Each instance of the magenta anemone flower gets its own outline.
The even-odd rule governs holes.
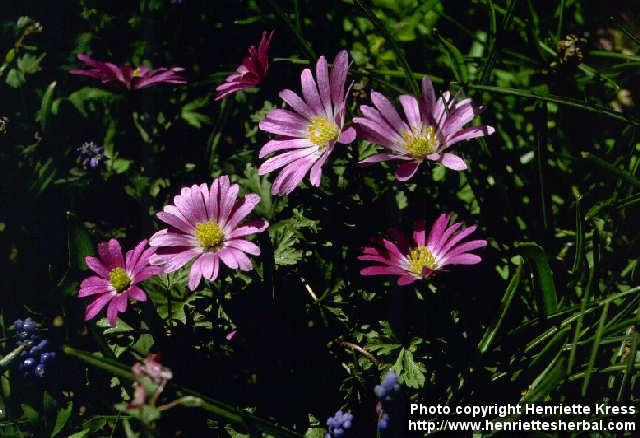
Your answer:
[[[262,36],[257,48],[253,45],[248,48],[249,55],[243,59],[242,64],[236,68],[236,72],[230,75],[226,78],[225,82],[217,86],[216,90],[217,92],[214,100],[219,100],[229,95],[244,89],[255,87],[263,81],[267,74],[269,67],[268,51],[274,31],[268,33],[263,31]]]
[[[364,164],[375,163],[394,159],[403,161],[396,170],[396,179],[402,181],[410,179],[415,173],[422,161],[426,159],[437,162],[448,168],[458,171],[466,169],[467,165],[459,156],[446,151],[453,145],[461,141],[492,134],[496,130],[487,125],[465,127],[478,113],[478,108],[473,106],[471,99],[467,98],[459,100],[457,95],[452,97],[450,92],[446,91],[436,100],[431,80],[426,75],[422,81],[422,102],[409,95],[402,95],[399,99],[406,117],[406,121],[402,119],[394,107],[385,96],[375,91],[371,91],[371,99],[375,107],[361,106],[362,117],[355,117],[353,121],[362,137],[370,142],[384,146],[388,151],[371,156],[359,162]]]
[[[355,130],[351,127],[345,129],[345,84],[348,68],[348,53],[344,50],[336,54],[330,74],[325,56],[319,58],[316,65],[316,73],[317,85],[310,69],[304,69],[301,75],[302,91],[303,99],[289,89],[282,90],[279,95],[294,111],[273,108],[259,124],[260,129],[281,136],[264,144],[259,153],[260,159],[273,152],[287,150],[264,161],[259,169],[259,174],[263,175],[282,168],[279,174],[273,182],[272,193],[276,195],[283,195],[291,193],[309,171],[311,184],[317,187],[320,183],[323,165],[333,150],[335,143],[350,144],[355,138]]]
[[[377,264],[363,268],[360,272],[364,276],[377,275],[398,275],[397,284],[401,286],[408,285],[419,279],[425,279],[438,272],[448,265],[474,265],[481,261],[480,257],[469,252],[487,245],[487,240],[475,240],[462,243],[463,240],[475,230],[476,226],[465,228],[459,223],[448,226],[450,218],[449,214],[442,213],[433,225],[427,239],[425,221],[418,221],[415,225],[413,232],[413,242],[409,242],[402,233],[394,229],[389,231],[396,242],[385,239],[375,239],[380,247],[364,247],[358,260],[377,262]]]
[[[107,318],[110,325],[115,327],[117,314],[126,311],[129,298],[138,301],[147,301],[146,293],[136,284],[161,273],[162,269],[149,265],[149,259],[155,253],[155,248],[146,248],[147,240],[140,241],[134,249],[129,251],[123,256],[120,243],[115,239],[98,244],[98,252],[99,258],[88,256],[85,259],[87,266],[98,275],[91,276],[81,282],[78,297],[97,296],[86,308],[85,321],[94,318],[108,303],[107,312]]]
[[[130,65],[126,65],[119,67],[111,63],[92,59],[89,55],[79,54],[76,56],[91,68],[85,70],[81,69],[74,69],[69,71],[70,74],[83,75],[91,77],[100,81],[104,84],[116,81],[122,83],[128,90],[146,88],[161,84],[183,84],[187,82],[185,78],[179,74],[184,71],[184,68],[178,67],[151,69],[145,66],[141,66],[134,68]]]
[[[160,247],[156,255],[152,258],[151,263],[161,265],[165,272],[173,272],[193,260],[189,276],[189,288],[194,291],[200,282],[201,276],[212,281],[218,277],[220,260],[231,269],[252,270],[252,263],[246,254],[257,256],[261,253],[258,246],[243,238],[249,235],[262,232],[268,228],[268,222],[262,219],[239,224],[255,207],[260,201],[260,196],[252,193],[238,199],[239,186],[235,184],[231,185],[227,175],[215,179],[210,188],[205,184],[182,188],[181,194],[174,197],[174,205],[166,205],[161,212],[157,212],[157,218],[171,226],[155,233],[150,240],[150,246]]]

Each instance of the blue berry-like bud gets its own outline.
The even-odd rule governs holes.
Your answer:
[[[341,428],[337,428],[333,431],[333,435],[337,438],[342,437],[344,434],[344,430]]]
[[[17,319],[14,323],[14,325],[17,333],[23,331],[23,322],[21,319]]]
[[[378,430],[382,431],[386,430],[389,426],[389,424],[390,418],[388,414],[384,413],[379,420],[378,425],[377,424]]]
[[[19,366],[19,368],[21,371],[25,370],[29,370],[35,366],[36,362],[34,358],[32,357],[27,357],[27,358],[23,360]]]
[[[31,333],[35,332],[37,328],[37,324],[29,317],[24,320],[23,325],[23,330],[26,332]]]
[[[376,395],[379,399],[386,397],[386,390],[384,386],[380,385],[376,385],[374,388],[374,391]]]
[[[45,365],[42,363],[41,363],[37,365],[35,369],[35,374],[39,377],[41,378],[44,377],[45,373]]]

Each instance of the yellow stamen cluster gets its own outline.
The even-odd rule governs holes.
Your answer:
[[[115,288],[117,292],[121,292],[126,289],[131,285],[131,279],[123,268],[117,267],[110,271],[109,275],[110,279],[110,284]]]
[[[425,246],[418,246],[410,250],[408,258],[408,267],[411,272],[417,275],[422,275],[423,270],[425,267],[431,270],[436,269],[436,260],[434,256],[429,249]]]
[[[212,249],[220,246],[224,239],[224,233],[219,225],[214,221],[205,222],[196,224],[195,229],[195,236],[200,246],[206,249]]]
[[[406,131],[402,136],[405,142],[404,145],[404,149],[416,158],[421,158],[432,153],[436,152],[438,142],[436,129],[431,126],[424,127],[418,132],[410,131]]]
[[[313,144],[325,148],[330,142],[338,139],[340,132],[339,127],[332,121],[324,117],[316,116],[311,121],[308,126],[309,139]]]
[[[142,70],[138,67],[132,71],[132,77],[137,78],[135,77],[140,77],[142,76],[141,71]]]

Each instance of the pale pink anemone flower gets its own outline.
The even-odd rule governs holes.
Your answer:
[[[107,318],[110,325],[115,326],[118,313],[125,312],[130,298],[136,301],[146,301],[147,297],[145,292],[136,284],[161,273],[162,269],[149,265],[149,259],[155,252],[155,248],[146,248],[147,240],[140,241],[133,250],[127,251],[124,258],[120,244],[115,238],[109,241],[98,244],[98,252],[99,258],[88,256],[85,259],[87,266],[98,275],[89,277],[81,282],[78,297],[83,297],[99,295],[86,307],[85,320],[92,320],[108,303],[107,312]]]
[[[171,226],[155,233],[150,239],[150,245],[159,248],[150,263],[162,266],[166,273],[175,271],[192,260],[188,285],[191,290],[195,290],[199,284],[202,277],[213,281],[218,277],[220,260],[231,269],[252,270],[252,263],[246,254],[257,256],[261,253],[258,246],[243,238],[249,235],[262,232],[268,228],[268,222],[262,219],[239,224],[255,207],[261,200],[257,194],[250,193],[238,199],[239,185],[230,183],[229,177],[225,175],[215,179],[210,188],[205,184],[182,188],[180,195],[174,196],[174,204],[165,206],[162,211],[157,213],[157,218]]]
[[[143,65],[135,68],[129,65],[117,66],[109,62],[101,61],[93,59],[87,55],[81,54],[77,54],[78,59],[91,68],[85,70],[81,69],[75,69],[68,71],[71,74],[88,76],[98,80],[104,84],[112,82],[119,82],[130,90],[146,88],[161,84],[184,84],[188,81],[181,74],[185,69],[181,67],[151,69]]]
[[[398,275],[397,284],[401,286],[408,285],[417,280],[425,279],[449,265],[474,265],[481,261],[480,257],[469,252],[487,245],[487,240],[472,240],[465,243],[461,242],[475,230],[476,226],[465,228],[459,222],[449,226],[450,215],[442,213],[433,225],[427,239],[425,221],[419,221],[415,224],[413,232],[413,241],[409,242],[402,233],[394,229],[389,231],[395,241],[384,239],[374,239],[381,247],[364,247],[358,259],[364,261],[370,261],[378,263],[363,269],[359,272],[364,276],[379,275]]]
[[[236,72],[228,76],[223,83],[217,86],[216,90],[217,92],[214,100],[219,100],[229,95],[244,89],[255,87],[261,83],[267,75],[269,67],[268,51],[274,31],[268,33],[263,31],[262,36],[257,48],[253,45],[248,48],[249,55],[243,59],[242,64],[236,68]]]
[[[356,132],[352,127],[344,128],[346,106],[345,83],[349,66],[347,50],[343,50],[336,55],[330,74],[325,56],[321,56],[316,63],[316,82],[310,69],[304,69],[301,75],[303,99],[289,89],[282,90],[279,95],[294,110],[272,109],[259,124],[260,129],[281,136],[264,144],[259,153],[260,158],[277,151],[284,151],[264,161],[259,169],[259,174],[263,175],[283,168],[273,182],[272,191],[273,195],[286,195],[293,191],[309,171],[310,181],[313,186],[319,186],[321,178],[323,165],[333,150],[335,143],[348,144],[355,140]]]
[[[145,359],[143,364],[138,362],[133,365],[131,369],[134,376],[134,398],[128,405],[129,409],[143,408],[145,404],[149,403],[150,405],[154,406],[158,398],[164,389],[169,380],[173,378],[172,370],[161,364],[158,360],[161,355],[157,354],[151,354]],[[155,392],[152,394],[147,394],[143,382],[144,379],[150,380],[155,386]]]
[[[406,121],[402,119],[394,107],[385,96],[375,91],[371,91],[371,99],[375,107],[361,106],[362,117],[356,117],[352,120],[358,128],[359,135],[368,141],[384,146],[388,151],[370,156],[359,163],[364,164],[376,163],[391,160],[402,160],[395,173],[396,180],[405,181],[413,176],[421,163],[426,159],[437,162],[448,168],[458,171],[466,169],[468,165],[458,156],[446,150],[458,142],[492,134],[496,130],[488,125],[464,127],[478,115],[478,108],[473,105],[470,97],[459,100],[457,95],[452,97],[450,91],[445,91],[437,100],[431,80],[426,75],[422,81],[422,102],[409,95],[402,95],[399,99],[406,117]]]

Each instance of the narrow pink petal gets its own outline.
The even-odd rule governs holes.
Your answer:
[[[233,239],[253,234],[259,233],[264,231],[268,228],[269,224],[266,220],[262,219],[251,221],[246,222],[241,226],[232,231],[228,236],[229,239]]]
[[[237,269],[238,267],[238,263],[236,259],[233,255],[233,250],[230,248],[222,248],[221,250],[217,252],[218,257],[231,269]]]
[[[435,242],[434,246],[430,248],[432,253],[437,254],[444,253],[443,249],[447,247],[450,237],[463,225],[460,223],[455,223],[449,227],[442,233],[439,241]]]
[[[253,193],[251,193],[244,196],[236,205],[230,215],[228,221],[224,222],[220,224],[225,232],[230,232],[236,227],[238,223],[248,215],[255,207],[260,201],[260,196]]]
[[[156,254],[150,258],[150,263],[154,265],[160,265],[165,273],[170,273],[176,271],[187,263],[192,259],[202,253],[201,248],[192,248],[188,249],[185,249],[179,252],[172,254]]]
[[[300,159],[315,153],[318,147],[313,144],[311,147],[303,149],[298,149],[282,153],[268,159],[262,163],[258,170],[259,175],[263,175],[285,166],[292,162]]]
[[[489,135],[493,134],[496,130],[492,127],[487,125],[483,125],[479,126],[474,126],[466,128],[447,138],[445,142],[447,148],[454,144],[461,141]]]
[[[478,256],[470,253],[465,253],[451,258],[447,260],[446,265],[472,265],[480,263],[482,259]]]
[[[121,302],[124,300],[124,307],[126,310],[126,304],[127,296],[124,292],[115,296],[110,302],[107,308],[107,319],[109,323],[112,327],[115,327],[117,322],[117,315],[120,308],[122,308]]]
[[[87,278],[81,282],[78,295],[80,298],[96,294],[110,292],[110,286],[109,281],[103,278],[97,276],[93,276]]]
[[[406,162],[399,165],[396,170],[395,175],[397,180],[402,181],[406,181],[413,177],[418,168],[421,163],[414,161],[409,161],[411,162]]]
[[[204,278],[209,279],[212,277],[214,269],[214,265],[217,259],[217,255],[210,252],[203,254],[199,259],[201,271]]]
[[[404,141],[402,137],[403,131],[400,131],[401,126],[393,126],[389,124],[389,123],[375,107],[365,105],[361,105],[360,110],[365,118],[369,119],[373,122],[378,125],[382,128],[381,133],[388,137],[391,142],[396,143],[401,143]]]
[[[201,280],[202,274],[202,268],[201,264],[202,260],[202,256],[199,256],[193,263],[190,269],[189,275],[188,286],[191,291],[194,291],[198,286]]]
[[[305,148],[316,147],[310,140],[306,139],[297,139],[273,140],[266,143],[260,150],[259,154],[259,158],[262,158],[268,154],[277,151],[281,150],[294,149],[300,149]]]
[[[267,118],[271,121],[283,124],[288,126],[295,127],[299,129],[305,129],[309,122],[310,121],[293,112],[288,110],[282,109],[276,108],[278,109],[273,109],[268,113]]]
[[[236,259],[239,269],[243,271],[249,271],[253,268],[251,260],[246,256],[244,252],[241,251],[236,249],[232,249],[232,254],[235,259]]]
[[[406,117],[408,121],[411,128],[421,128],[423,124],[418,103],[417,99],[415,97],[408,95],[402,95],[399,99],[404,111]]]
[[[409,275],[403,275],[398,278],[397,283],[400,286],[405,286],[411,284],[416,281],[416,277]]]
[[[427,246],[432,249],[439,243],[446,228],[449,222],[450,217],[447,213],[442,213],[434,223],[431,229],[427,242]]]
[[[303,96],[308,105],[315,114],[324,114],[324,109],[317,89],[316,84],[310,69],[306,68],[308,69],[304,69],[301,75],[301,80],[302,90]]]
[[[425,233],[426,225],[424,220],[418,220],[415,224],[413,232],[413,238],[416,245],[421,246],[425,246],[426,244],[425,238],[426,232]]]
[[[147,244],[147,240],[145,239],[138,243],[134,249],[134,250],[127,251],[125,258],[125,269],[130,272],[132,272],[137,264]]]
[[[331,99],[331,91],[329,77],[328,67],[326,59],[324,56],[320,56],[316,64],[316,78],[321,102],[324,108],[324,111],[328,119],[333,119],[333,109]]]
[[[256,256],[260,256],[260,249],[257,245],[252,242],[246,240],[240,239],[234,239],[226,242],[225,245],[231,247],[238,249],[252,255]]]
[[[231,184],[226,191],[221,191],[220,194],[219,215],[216,221],[220,224],[226,222],[233,208],[236,203],[239,190],[239,186],[236,184]],[[225,176],[227,180],[228,183],[228,177]]]
[[[453,170],[460,171],[467,169],[467,165],[461,158],[454,154],[450,153],[443,153],[439,163],[446,167]]]
[[[308,135],[307,125],[299,125],[293,126],[279,122],[274,121],[267,116],[267,117],[263,119],[259,122],[259,128],[264,131],[269,132],[273,134],[296,138],[306,138]]]
[[[296,160],[284,167],[274,181],[272,187],[272,194],[281,196],[289,194],[297,187],[316,160],[314,155]]]
[[[333,150],[334,148],[334,144],[329,144],[325,149],[325,150],[317,161],[313,165],[310,170],[310,181],[312,186],[319,186],[320,184],[322,172],[322,167]]]
[[[429,77],[425,75],[422,80],[422,94],[425,114],[431,118],[430,122],[434,122],[432,115],[434,111],[434,105],[436,101],[435,93],[432,82]]]
[[[105,293],[97,298],[88,305],[85,312],[85,321],[91,320],[102,310],[105,305],[111,301],[114,296],[112,293]]]
[[[310,120],[316,115],[303,99],[299,97],[296,93],[288,89],[280,91],[279,95],[288,105],[298,113],[303,116],[307,119]]]
[[[90,269],[99,275],[104,278],[109,278],[109,273],[110,271],[98,258],[90,256],[85,256],[85,262]]]
[[[350,144],[355,140],[357,136],[357,132],[354,127],[348,127],[342,131],[337,141],[338,143],[343,144]]]
[[[361,137],[375,144],[379,144],[386,147],[387,149],[399,151],[402,149],[398,146],[402,144],[400,141],[394,141],[400,137],[393,131],[388,129],[384,126],[368,118],[354,117],[353,122],[357,127]]]
[[[139,287],[135,285],[133,285],[129,288],[128,292],[128,296],[134,300],[137,301],[141,302],[145,302],[147,300],[147,296],[145,292]]]
[[[360,161],[359,164],[372,164],[400,158],[399,156],[395,154],[385,153],[378,153],[380,154],[375,154],[368,157]]]
[[[467,124],[472,121],[476,114],[476,111],[474,107],[471,103],[467,103],[467,104],[457,107],[447,119],[442,128],[442,135],[445,137],[455,134],[463,128]]]
[[[365,276],[380,275],[402,275],[406,272],[400,268],[393,266],[369,266],[361,269],[360,274]]]
[[[475,241],[470,241],[452,248],[444,256],[445,258],[449,258],[457,256],[464,253],[470,252],[476,249],[484,247],[488,244],[486,240],[473,240]]]
[[[200,187],[197,185],[193,185],[190,189],[191,203],[193,210],[193,215],[195,216],[197,223],[201,222],[205,222],[208,220],[207,211],[205,205],[205,197],[204,199]]]
[[[345,50],[341,50],[334,59],[331,74],[331,98],[335,107],[342,105],[345,99],[344,90],[348,69],[348,52]]]
[[[136,283],[144,281],[154,276],[161,275],[164,271],[163,267],[158,266],[149,266],[142,268],[135,272],[132,278],[132,282]]]
[[[399,132],[404,132],[409,130],[409,126],[402,120],[394,107],[384,95],[375,91],[371,91],[371,99],[375,106],[380,112],[383,117],[388,121],[391,126],[395,128]]]
[[[182,246],[187,247],[199,245],[198,244],[197,240],[191,235],[173,232],[163,228],[150,237],[150,245],[154,247],[175,246]]]
[[[447,254],[456,244],[471,234],[478,228],[474,225],[463,229],[448,240],[441,240],[441,248],[438,252],[443,256]]]

